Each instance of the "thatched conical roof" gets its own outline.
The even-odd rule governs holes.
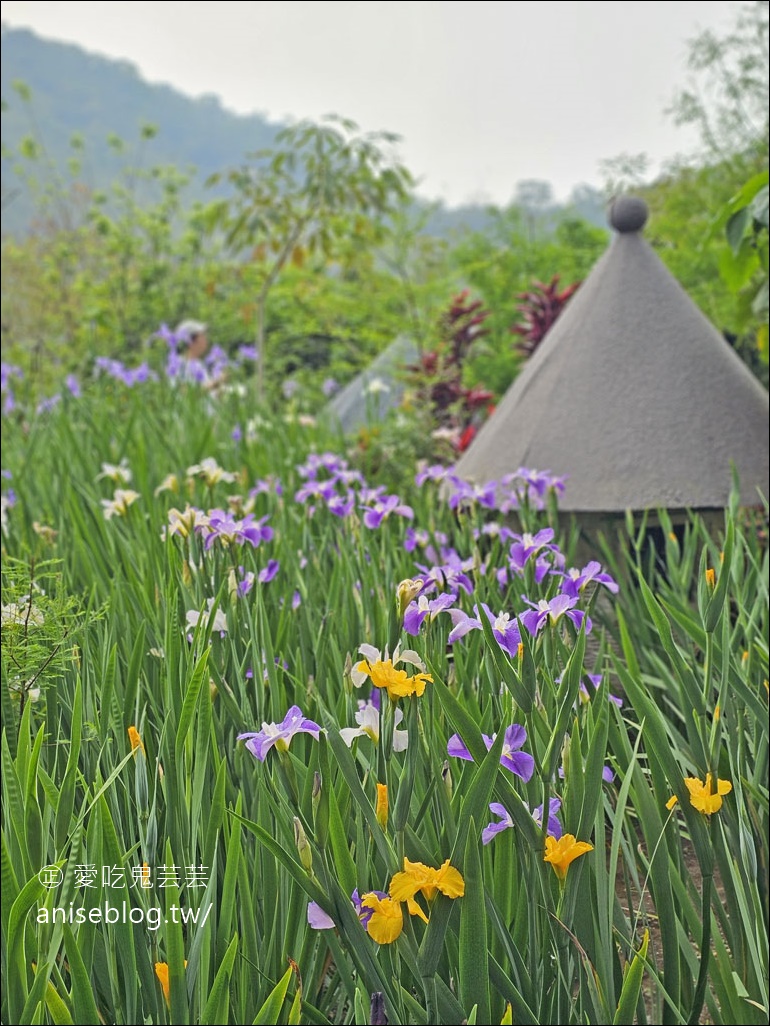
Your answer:
[[[643,200],[627,196],[614,203],[610,218],[617,235],[457,465],[460,478],[487,483],[524,466],[569,476],[559,507],[566,511],[612,512],[650,508],[714,508],[726,506],[731,488],[731,464],[738,470],[743,504],[756,505],[759,490],[768,495],[768,394],[722,336],[703,315],[640,234],[648,213]]]

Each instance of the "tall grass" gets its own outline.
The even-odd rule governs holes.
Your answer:
[[[388,1022],[632,1023],[765,1022],[768,1008],[768,743],[767,550],[759,531],[732,508],[716,540],[694,516],[680,541],[671,529],[661,566],[647,559],[642,533],[632,529],[622,551],[607,547],[604,561],[621,586],[618,595],[581,593],[580,607],[595,620],[587,656],[586,631],[564,617],[523,638],[514,656],[502,650],[489,623],[448,645],[452,622],[445,612],[408,637],[396,609],[396,589],[429,555],[404,549],[407,521],[393,514],[376,530],[365,527],[360,501],[346,517],[295,497],[305,456],[342,445],[316,426],[265,417],[238,442],[230,434],[255,412],[235,395],[217,401],[150,382],[139,390],[107,385],[35,419],[7,420],[4,459],[18,501],[7,511],[3,577],[2,1020],[9,1023],[175,1022],[367,1023],[384,1011]],[[562,579],[549,573],[538,584],[532,564],[500,581],[510,542],[480,530],[492,515],[476,504],[454,513],[431,484],[401,496],[435,544],[442,531],[463,560],[474,591],[457,602],[471,617],[476,603],[521,617],[530,600],[552,599]],[[432,678],[423,695],[382,702],[380,741],[342,739],[369,691],[352,685],[362,643],[393,650],[414,648]],[[447,859],[463,877],[464,896],[416,894],[428,924],[402,906],[404,929],[393,943],[377,944],[365,930],[350,894],[387,890],[405,858],[437,870]],[[282,482],[256,494],[254,511],[275,533],[257,547],[213,544],[169,532],[169,507],[222,508],[270,475]],[[559,876],[544,859],[547,829],[527,811],[558,797],[563,831],[594,847]],[[237,736],[280,721],[293,704],[323,729],[317,739],[303,732],[259,762]],[[523,725],[535,770],[527,782],[500,765],[505,728]],[[140,498],[110,520],[102,512],[115,487],[100,468],[124,458]],[[685,780],[710,774],[733,785],[719,810],[707,816],[693,807]],[[210,456],[238,479],[209,485],[186,469]],[[501,803],[514,825],[483,845],[491,802]],[[281,563],[277,575],[238,598],[236,582],[266,569],[271,558]],[[522,511],[531,533],[554,521],[553,510]],[[307,919],[310,901],[330,917],[333,927],[313,930]],[[119,923],[88,921],[106,902],[122,910]],[[459,733],[472,760],[448,758],[447,742]],[[394,751],[393,729],[408,731],[407,750]],[[171,472],[181,490],[153,494]],[[387,786],[389,817],[377,803],[378,784]],[[602,679],[582,692],[588,672]]]

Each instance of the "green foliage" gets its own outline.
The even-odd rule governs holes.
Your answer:
[[[159,166],[197,167],[200,177],[189,186],[189,204],[209,201],[202,181],[240,156],[244,150],[271,146],[280,127],[261,114],[239,115],[225,109],[215,97],[190,98],[166,85],[147,83],[132,64],[88,52],[76,46],[38,37],[29,30],[4,26],[0,67],[2,95],[7,104],[3,111],[3,143],[8,154],[16,151],[23,136],[31,135],[39,145],[43,141],[50,170],[63,171],[71,154],[74,135],[85,141],[88,157],[83,166],[82,180],[91,192],[107,192],[123,170],[125,145],[140,136],[146,141],[153,139],[153,162]],[[13,159],[3,156],[3,230],[22,238],[38,217],[34,199],[13,186]]]
[[[699,130],[704,159],[711,164],[748,155],[766,157],[769,137],[767,99],[770,82],[768,78],[768,13],[770,8],[766,0],[756,0],[740,5],[735,23],[729,32],[721,37],[707,29],[689,42],[688,67],[692,75],[690,83],[676,94],[668,112],[677,124],[692,124]]]
[[[265,393],[265,369],[270,362],[266,344],[266,314],[268,297],[288,262],[300,266],[316,257],[324,266],[337,259],[342,243],[355,236],[359,252],[382,236],[385,217],[404,199],[411,181],[407,171],[384,152],[383,146],[395,142],[395,137],[381,133],[361,137],[354,122],[334,117],[323,126],[305,122],[279,132],[274,149],[253,154],[256,163],[229,172],[227,179],[234,191],[234,197],[217,205],[213,222],[224,229],[228,246],[236,252],[247,249],[259,272],[259,285],[255,297],[258,388],[261,398]],[[209,181],[215,185],[219,175]]]
[[[469,234],[458,242],[450,256],[455,271],[480,295],[492,314],[485,326],[489,328],[489,335],[478,343],[469,370],[469,384],[482,383],[501,396],[515,376],[521,361],[510,329],[521,320],[517,295],[525,291],[533,280],[549,280],[557,273],[564,282],[583,280],[608,244],[608,234],[577,217],[567,216],[558,221],[553,231],[542,235],[534,233],[525,213],[515,206],[503,211],[495,211],[493,226],[490,232]]]
[[[562,620],[523,637],[523,652],[511,659],[499,646],[490,623],[448,647],[449,617],[442,615],[407,637],[393,611],[396,588],[428,554],[404,551],[404,523],[393,516],[375,532],[318,504],[313,516],[292,497],[303,482],[297,463],[334,444],[321,430],[259,410],[260,420],[236,442],[230,430],[256,414],[252,397],[213,397],[151,381],[136,389],[101,384],[39,418],[19,410],[29,430],[10,432],[5,454],[18,500],[6,513],[3,615],[29,591],[29,564],[45,594],[30,591],[48,629],[77,639],[77,658],[61,658],[40,699],[3,712],[3,1020],[14,1021],[365,1022],[373,993],[392,1022],[500,1021],[508,1002],[518,1023],[698,1021],[702,1004],[712,1022],[762,1023],[767,1002],[768,842],[767,614],[768,558],[760,522],[728,509],[721,537],[696,516],[676,530],[663,511],[657,562],[643,525],[618,531],[623,548],[606,549],[620,595],[581,597],[595,624],[590,638]],[[538,586],[531,565],[508,588],[497,579],[510,545],[485,532],[481,508],[452,513],[432,486],[416,490],[404,462],[399,494],[414,508],[414,524],[470,558],[475,595],[460,601],[522,612],[521,592],[534,599],[554,594],[561,579],[548,574]],[[348,748],[338,728],[353,725],[361,692],[352,687],[351,666],[362,641],[381,647],[396,640],[418,652],[434,678],[422,696],[400,700],[409,747],[394,752],[395,704],[385,699],[378,744],[362,735]],[[350,899],[352,887],[386,889],[406,857],[437,869],[448,859],[463,875],[463,897],[415,895],[430,923],[404,912],[405,928],[393,943],[379,946],[365,933]],[[253,505],[276,533],[258,547],[205,546],[199,534],[168,533],[170,507],[188,500],[200,508]],[[560,881],[543,858],[544,833],[528,810],[559,795],[565,831],[593,845]],[[281,718],[293,703],[327,729],[316,741],[304,734],[256,762],[236,735]],[[506,723],[523,724],[536,772],[526,782],[499,765]],[[733,787],[710,819],[690,805],[685,779],[712,772]],[[54,922],[53,907],[99,909],[125,901],[145,922]],[[101,507],[115,485],[108,475],[126,457],[139,498],[123,514],[105,520]],[[33,672],[55,635],[34,637],[30,614],[27,633],[3,638],[17,659],[25,645]],[[231,584],[239,566],[258,574],[273,557],[281,562],[277,578],[237,598]],[[485,846],[480,841],[493,799],[516,823]],[[125,882],[81,886],[90,865],[125,868]],[[206,480],[186,469],[212,454],[235,479]],[[307,924],[307,902],[317,902],[337,927],[315,932]],[[444,760],[453,733],[460,733],[474,761]],[[534,535],[550,515],[524,507],[521,526]],[[63,870],[60,884],[47,891],[36,875],[43,864]],[[279,475],[284,488],[248,494],[254,480]],[[377,783],[388,785],[390,820],[377,816]],[[184,883],[189,866],[207,868],[199,889]],[[601,685],[578,698],[586,673],[601,674]],[[186,614],[206,609],[209,598],[217,604],[193,628]],[[168,1005],[153,967],[168,968]],[[154,492],[171,471],[180,492]],[[180,879],[161,886],[161,868],[175,866]],[[4,695],[12,682],[4,647]],[[491,752],[481,736],[498,734]]]
[[[753,320],[757,325],[756,350],[766,370],[768,361],[768,283],[770,271],[770,261],[768,255],[768,173],[766,170],[748,180],[722,211],[713,230],[723,230],[729,247],[723,250],[720,266],[723,278],[732,292],[737,293],[750,307],[746,315],[749,325]]]

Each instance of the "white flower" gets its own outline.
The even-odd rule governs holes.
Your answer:
[[[364,390],[365,394],[369,394],[373,395],[381,393],[385,393],[390,391],[389,385],[381,378],[375,376],[366,384]]]
[[[179,491],[179,484],[177,476],[174,474],[168,474],[154,491],[154,496],[157,496],[165,491],[171,491],[175,493]]]
[[[400,645],[397,644],[391,660],[394,667],[400,662],[415,666],[420,672],[424,672],[426,668],[416,651],[407,649],[400,653]],[[381,652],[369,644],[362,644],[357,651],[363,656],[365,662],[372,664],[382,661],[386,662],[390,659],[387,647],[382,654]],[[351,678],[354,686],[360,687],[368,680],[370,675],[354,666],[351,672]]]
[[[188,467],[187,472],[188,477],[198,476],[202,477],[207,487],[212,487],[216,484],[222,481],[230,483],[236,479],[236,475],[221,468],[213,457],[207,457],[199,464]]]
[[[132,479],[132,473],[128,466],[127,460],[125,457],[118,466],[108,463],[102,463],[102,472],[97,476],[96,480],[106,478],[116,483],[129,484]]]
[[[29,624],[41,627],[44,623],[44,617],[38,608],[29,602],[29,596],[27,596],[19,602],[13,602],[6,605],[2,605],[1,616],[1,621],[3,625],[10,624],[22,625]]]
[[[379,742],[380,726],[380,712],[371,701],[367,702],[358,701],[359,710],[355,715],[355,720],[359,724],[358,728],[344,728],[340,730],[340,736],[349,748],[354,738],[368,736],[375,744]],[[408,731],[394,729],[393,742],[393,750],[397,752],[405,751],[408,744]],[[395,725],[403,721],[403,711],[398,707],[395,714]]]
[[[183,538],[187,538],[199,527],[206,527],[209,522],[208,516],[201,510],[187,504],[184,511],[173,508],[168,511],[168,528],[162,528],[161,537],[165,541],[166,531],[172,535],[176,534]]]
[[[5,493],[0,496],[0,529],[2,533],[7,535],[8,531],[8,522],[7,513],[15,504]]]
[[[186,623],[190,629],[195,629],[200,622],[204,626],[208,626],[208,621],[210,617],[214,599],[212,598],[207,600],[207,605],[205,610],[189,610],[186,614]],[[211,627],[212,631],[219,631],[222,636],[227,632],[228,628],[226,616],[221,609],[217,609],[214,618],[213,623]]]
[[[136,500],[140,498],[140,494],[133,490],[116,489],[112,500],[101,499],[104,517],[109,520],[114,516],[124,516],[129,508]]]

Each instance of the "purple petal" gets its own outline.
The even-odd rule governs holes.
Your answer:
[[[515,752],[509,755],[502,756],[500,761],[502,765],[518,776],[526,782],[530,780],[534,772],[535,765],[534,758],[526,752]]]
[[[420,610],[416,601],[410,604],[405,611],[403,625],[405,632],[413,636],[418,636],[421,626],[428,614],[428,609]]]
[[[463,637],[472,630],[481,630],[482,626],[480,621],[471,617],[459,610],[449,610],[454,626],[448,637],[448,643],[451,644]]]
[[[472,756],[459,734],[454,734],[449,740],[447,746],[447,751],[449,755],[469,761],[474,761]]]
[[[269,583],[276,575],[281,567],[278,560],[271,559],[263,569],[259,572],[258,579],[260,583]]]
[[[513,752],[522,748],[527,739],[526,729],[522,726],[518,724],[513,724],[506,729],[504,744],[507,749]]]
[[[503,832],[513,826],[513,822],[502,821],[497,823],[491,822],[482,830],[482,843],[485,845],[489,844],[496,835]]]
[[[335,923],[328,914],[323,911],[317,903],[313,902],[309,902],[307,909],[307,921],[309,926],[313,929],[322,930],[335,928]]]

